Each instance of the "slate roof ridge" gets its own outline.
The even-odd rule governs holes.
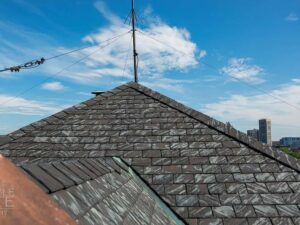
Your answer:
[[[300,161],[292,156],[286,154],[275,148],[273,148],[256,140],[242,132],[215,119],[210,117],[207,115],[202,113],[172,99],[142,85],[134,82],[130,82],[125,85],[132,88],[142,93],[167,105],[203,123],[211,128],[216,130],[226,135],[267,156],[299,172],[300,172]]]
[[[0,144],[0,146],[4,145],[11,141],[13,141],[19,138],[20,138],[34,130],[39,129],[53,121],[58,120],[64,119],[67,116],[76,112],[77,109],[82,109],[102,100],[106,99],[111,96],[116,94],[123,90],[124,90],[130,87],[126,84],[117,87],[100,95],[94,97],[78,104],[70,107],[40,120],[29,124],[21,128],[6,135],[5,136]]]

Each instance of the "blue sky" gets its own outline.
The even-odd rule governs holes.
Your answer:
[[[139,17],[138,27],[145,34],[137,33],[137,42],[139,54],[140,82],[145,85],[224,122],[230,121],[233,126],[243,131],[257,127],[259,118],[270,118],[273,123],[273,139],[276,140],[283,136],[300,136],[300,7],[299,0],[282,1],[278,0],[229,0],[225,2],[220,0],[200,0],[180,1],[136,0],[136,7]],[[130,34],[126,34],[110,45],[94,54],[89,58],[58,74],[61,69],[96,50],[92,48],[50,61],[39,67],[31,70],[24,70],[18,73],[0,73],[0,133],[4,134],[49,115],[71,105],[76,104],[91,97],[90,92],[97,90],[108,90],[132,79],[132,60],[130,40]],[[0,68],[16,65],[36,58],[47,57],[84,46],[101,43],[107,39],[127,31],[129,27],[123,23],[130,9],[130,1],[111,0],[107,1],[95,1],[79,0],[73,1],[1,0],[0,5]],[[13,96],[37,84],[41,84],[15,98]],[[248,85],[264,90],[267,94],[261,93]],[[283,99],[295,107],[290,106],[278,100]],[[158,39],[165,45],[147,37]]]

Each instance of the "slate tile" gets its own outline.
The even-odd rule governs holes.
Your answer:
[[[193,157],[199,156],[199,150],[197,149],[182,149],[184,150],[180,150],[180,156],[184,156]]]
[[[169,158],[152,158],[152,165],[171,165],[171,159]]]
[[[183,165],[182,168],[182,172],[185,173],[200,173],[202,172],[202,168],[201,165]]]
[[[199,151],[199,155],[202,156],[212,156],[217,155],[215,148],[219,146],[213,147],[213,144],[211,148],[207,146],[209,146],[209,144],[206,144],[206,148],[204,149],[200,149]]]
[[[173,174],[166,174],[164,175],[153,175],[153,183],[156,184],[164,184],[173,183]]]
[[[217,207],[214,207],[212,208],[215,216],[217,217],[224,218],[228,218],[235,217],[235,214],[232,206],[221,206]]]
[[[266,185],[270,192],[275,193],[286,193],[290,192],[290,189],[287,183],[285,182],[277,182],[273,183],[266,183]]]
[[[194,175],[192,174],[177,174],[175,175],[174,176],[174,183],[183,183],[185,184],[190,183],[194,183]]]
[[[143,166],[147,166],[151,165],[151,159],[149,158],[133,158],[132,161],[132,165]]]
[[[220,206],[220,202],[219,197],[220,196],[212,194],[208,195],[209,194],[205,195],[199,195],[199,205],[202,206]]]
[[[216,178],[217,182],[225,183],[230,182],[234,182],[234,179],[232,174],[216,174]]]
[[[267,217],[273,217],[278,216],[278,214],[275,206],[271,205],[255,205],[253,206],[255,210],[255,211],[258,216]]]
[[[161,166],[147,166],[145,167],[144,168],[144,174],[160,174],[162,173],[162,169]]]
[[[238,165],[233,165],[235,164],[231,165],[228,165],[228,164],[226,165],[221,165],[221,169],[223,173],[240,173],[240,169]]]
[[[280,216],[287,216],[294,217],[298,216],[299,218],[300,214],[300,211],[298,207],[296,206],[298,205],[276,205],[276,207],[278,211]]]
[[[257,204],[263,204],[263,202],[259,194],[243,194],[241,195],[240,196],[240,197],[242,201],[243,204],[252,204],[250,205]]]
[[[295,176],[294,178],[293,173],[289,172],[283,172],[281,173],[274,173],[274,174],[276,181],[295,181]]]
[[[176,195],[176,205],[179,206],[197,206],[199,205],[198,200],[198,196],[196,195]]]
[[[59,191],[57,192],[56,192],[51,195],[54,199],[59,205],[61,207],[68,212],[69,216],[70,214],[72,218],[75,218],[82,214],[83,214],[87,207],[87,206],[83,204],[78,200],[70,193],[66,191]]]
[[[234,205],[234,209],[237,217],[256,217],[256,215],[254,209],[251,205]]]
[[[258,182],[262,182],[275,181],[275,179],[272,173],[257,173],[256,172],[255,177]]]
[[[293,191],[294,192],[300,192],[300,182],[290,182],[288,183],[290,187]]]
[[[280,172],[280,168],[279,168],[278,164],[274,163],[270,164],[260,164],[260,165],[262,172],[268,172],[272,173],[276,172]]]
[[[272,224],[269,218],[265,218],[262,217],[258,218],[248,218],[248,221],[249,225],[272,225]]]
[[[241,163],[245,163],[246,161],[244,156],[227,156],[228,163],[231,164]]]
[[[170,173],[174,174],[176,173],[180,173],[182,172],[181,165],[168,165],[166,166],[162,166],[162,173]]]
[[[204,173],[219,173],[217,174],[221,173],[221,170],[220,165],[202,165],[203,174]]]
[[[154,158],[161,157],[161,151],[159,150],[146,150],[142,151],[142,154],[144,158],[149,158],[147,157]]]
[[[199,225],[223,225],[222,219],[214,218],[210,218],[208,219],[200,219],[199,221]]]
[[[282,196],[285,202],[289,204],[300,204],[300,194],[299,192],[297,193],[292,193],[282,194]]]
[[[180,155],[180,151],[178,150],[162,150],[162,157],[179,157]]]
[[[227,162],[227,160],[225,156],[210,156],[209,159],[211,164],[226,164]]]
[[[165,193],[168,194],[177,194],[182,195],[186,194],[186,189],[185,184],[171,184],[169,185],[165,185]]]
[[[259,164],[240,164],[240,167],[241,173],[257,173],[261,172],[261,170],[259,166]]]
[[[226,192],[226,189],[225,184],[221,183],[215,183],[211,184],[208,184],[208,187],[209,193],[214,194],[220,194]]]
[[[188,209],[189,217],[192,218],[208,218],[213,216],[211,207],[189,207]]]
[[[229,184],[225,184],[227,189],[227,193],[247,193],[246,185],[242,183],[227,183]]]
[[[223,224],[226,225],[234,225],[232,224],[237,225],[248,225],[248,224],[247,220],[243,218],[244,219],[238,218],[227,218],[223,220]]]
[[[214,183],[216,182],[215,175],[211,174],[196,174],[195,177],[195,183]]]
[[[264,203],[267,204],[284,204],[284,200],[281,194],[261,194],[261,197]]]
[[[179,136],[162,136],[162,142],[169,142],[173,143],[174,142],[178,142],[179,140]]]
[[[219,196],[221,204],[223,205],[227,205],[240,204],[241,202],[241,201],[238,194],[222,194]]]
[[[269,192],[265,184],[266,183],[260,183],[257,182],[253,183],[246,183],[247,188],[248,192],[248,193],[252,194],[250,193],[267,193]]]
[[[294,225],[294,224],[291,218],[288,218],[281,217],[277,218],[273,218],[271,219],[273,223],[273,224],[280,225]]]
[[[222,142],[206,142],[205,144],[206,148],[212,148],[213,149],[223,147],[222,144]]]
[[[49,163],[44,163],[40,164],[41,169],[42,168],[53,177],[59,181],[60,181],[60,183],[64,185],[65,188],[71,187],[71,186],[75,185],[74,181],[73,181],[66,176],[61,172],[54,167],[54,166]]]
[[[240,147],[240,143],[236,141],[223,141],[223,146],[226,147],[232,148],[235,147]]]
[[[172,158],[172,164],[179,165],[181,165],[188,164],[189,160],[189,158],[187,157],[175,157],[177,158]]]
[[[245,174],[235,173],[237,174],[233,174],[234,178],[237,182],[244,182],[242,183],[250,182],[254,182],[256,181],[253,174],[249,173],[251,174]]]
[[[196,165],[201,164],[208,164],[209,162],[209,158],[207,157],[190,157],[189,160],[190,164],[198,164]]]
[[[187,192],[189,194],[208,194],[208,189],[207,184],[186,184]]]
[[[64,189],[64,185],[56,179],[42,169],[36,164],[31,164],[33,165],[24,165],[23,168],[27,173],[44,186],[49,190],[50,190],[50,194],[52,192],[60,191],[58,190]]]

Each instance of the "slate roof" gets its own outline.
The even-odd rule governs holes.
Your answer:
[[[178,219],[176,215],[158,198],[130,168],[119,159],[115,158],[109,158],[105,160],[102,158],[88,158],[79,160],[69,159],[65,159],[54,162],[45,162],[45,160],[40,160],[40,162],[28,162],[24,163],[20,166],[44,192],[48,193],[58,204],[62,208],[80,225],[96,225],[100,224],[111,225],[138,225],[142,224],[149,225],[183,225],[184,223]]]
[[[35,184],[10,161],[1,155],[0,156],[0,225],[35,225],[39,224],[48,225],[76,225],[77,223],[62,209],[46,194],[39,188]]]
[[[300,164],[299,160],[258,142],[239,131],[147,88],[141,85],[133,83],[128,83],[54,115],[9,134],[10,140],[4,145],[0,146],[0,152],[11,158],[15,163],[19,163],[43,158],[51,161],[59,159],[76,159],[84,157],[105,157],[118,156],[128,163],[144,180],[182,218],[189,224],[195,224],[199,225],[210,224],[222,225],[233,224],[258,225],[263,224],[270,225],[279,224],[296,225],[300,224]]]

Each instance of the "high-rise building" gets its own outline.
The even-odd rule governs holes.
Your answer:
[[[259,140],[259,130],[257,129],[253,129],[251,130],[247,130],[247,135],[250,136],[256,140]]]
[[[260,119],[259,122],[259,140],[262,142],[271,146],[272,145],[271,130],[271,120],[269,119]]]

